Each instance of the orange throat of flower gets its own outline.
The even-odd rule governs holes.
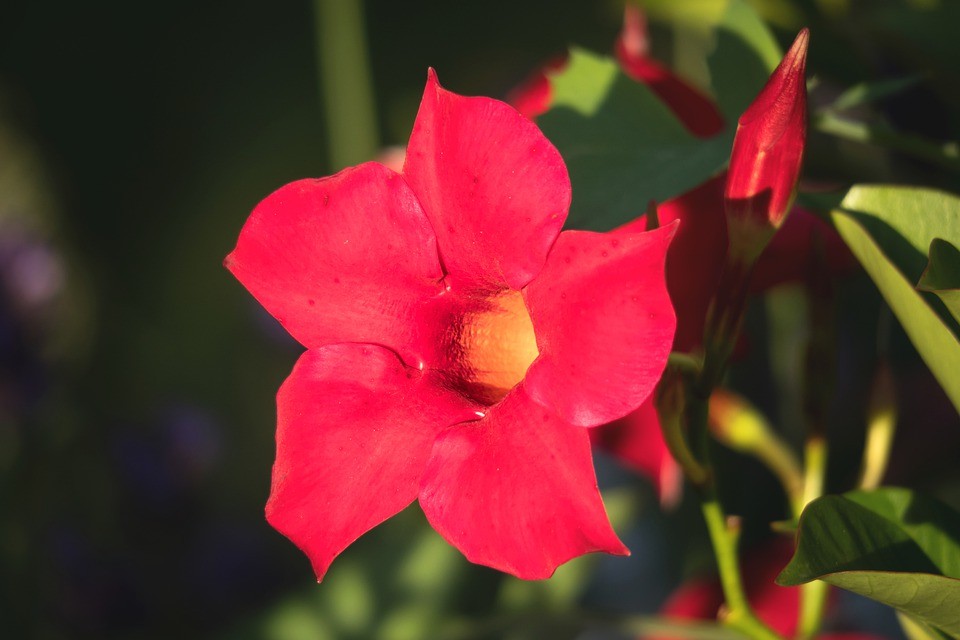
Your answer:
[[[489,305],[481,310],[468,313],[463,319],[459,339],[465,384],[473,397],[486,404],[493,404],[501,399],[524,378],[526,371],[539,354],[532,322],[521,292],[510,290],[487,300]]]

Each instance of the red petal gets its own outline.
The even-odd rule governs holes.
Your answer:
[[[468,98],[443,90],[431,70],[408,147],[404,174],[436,231],[442,260],[452,285],[461,289],[521,289],[538,273],[565,220],[571,197],[568,173],[559,153],[532,122],[504,103],[484,97]]]
[[[759,258],[753,271],[751,286],[753,292],[762,292],[781,283],[806,281],[811,275],[814,261],[822,259],[826,261],[826,270],[833,275],[842,275],[853,271],[858,263],[836,231],[828,224],[811,212],[795,206]]]
[[[670,453],[664,441],[656,409],[652,396],[635,411],[618,421],[590,430],[591,440],[594,444],[611,453],[621,462],[650,480],[656,488],[662,504],[672,506],[678,503],[683,480],[682,472]]]
[[[258,205],[243,228],[236,249],[226,258],[226,266],[296,339],[309,348],[337,342],[367,342],[389,345],[414,363],[422,356],[424,338],[418,335],[421,302],[442,292],[442,276],[434,234],[416,199],[401,177],[377,163],[366,163],[320,180],[302,180],[282,187]]]
[[[666,268],[668,289],[678,319],[674,347],[677,351],[688,352],[700,346],[703,338],[706,314],[717,287],[720,272],[726,256],[727,244],[726,223],[723,211],[723,192],[726,176],[722,174],[678,197],[659,205],[657,214],[662,226],[680,219],[676,235],[668,250]],[[646,229],[646,217],[644,216],[614,231],[632,233]]]
[[[606,234],[567,230],[558,239],[541,274],[523,291],[536,334],[539,356],[528,369],[524,383],[531,398],[557,412],[564,420],[582,426],[596,426],[615,420],[636,409],[649,396],[660,377],[670,351],[676,323],[664,277],[664,259],[677,225],[645,233]]]
[[[616,55],[625,73],[632,78],[644,84],[661,99],[692,134],[702,138],[712,137],[723,129],[724,121],[717,107],[711,99],[648,56],[648,44],[645,19],[640,9],[628,4],[625,9],[623,28],[615,46]]]
[[[308,555],[320,580],[334,557],[361,535],[405,507],[417,496],[421,476],[437,434],[449,425],[473,417],[475,408],[437,384],[436,377],[404,366],[393,352],[374,345],[340,344],[305,352],[278,393],[277,455],[273,470],[272,489],[266,508],[267,520]]]
[[[431,525],[448,541],[462,551],[470,561],[495,568],[525,579],[549,578],[559,565],[579,555],[598,550],[625,556],[629,553],[609,524],[597,486],[587,432],[562,421],[555,414],[537,405],[525,394],[521,384],[490,410],[481,421],[449,429],[438,438],[423,478],[420,502]]]

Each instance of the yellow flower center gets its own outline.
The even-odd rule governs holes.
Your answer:
[[[529,366],[539,354],[532,322],[521,293],[511,290],[489,299],[487,308],[466,314],[462,321],[459,337],[462,364],[464,368],[464,380],[471,394],[481,401],[490,404],[497,402],[512,388],[522,380]]]

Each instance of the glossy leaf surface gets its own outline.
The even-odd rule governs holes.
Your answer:
[[[903,489],[889,488],[871,492],[855,491],[839,496],[826,496],[811,503],[801,516],[797,552],[777,580],[780,585],[796,585],[818,579],[879,601],[909,614],[925,624],[932,625],[954,637],[960,637],[960,515],[935,499]]]
[[[946,310],[939,311],[911,284],[918,281],[924,268],[927,248],[935,237],[945,238],[954,243],[960,242],[960,199],[948,194],[931,190],[883,186],[854,186],[832,215],[838,231],[872,279],[904,328],[911,340],[954,405],[960,411],[960,381],[954,373],[960,369],[960,345],[951,329],[953,322]]]
[[[940,299],[954,318],[960,322],[960,252],[955,246],[948,242],[937,238],[932,241],[930,245],[928,264],[917,286],[919,290],[935,293]]]

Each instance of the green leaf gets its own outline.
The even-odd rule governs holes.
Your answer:
[[[903,489],[887,488],[874,491],[855,491],[839,496],[826,496],[812,502],[801,516],[797,549],[793,558],[777,579],[778,585],[793,586],[818,579],[879,601],[906,613],[918,620],[960,639],[960,515],[935,499]]]
[[[887,255],[892,259],[907,278],[914,282],[918,280],[927,262],[926,258],[930,244],[937,237],[960,247],[960,197],[945,192],[932,189],[883,185],[856,185],[849,190],[840,205],[842,209],[855,215]]]
[[[711,70],[713,92],[728,123],[724,131],[706,141],[692,136],[654,92],[622,73],[616,60],[574,48],[566,68],[551,78],[553,97],[551,110],[538,118],[538,124],[563,155],[569,170],[573,187],[573,199],[568,226],[605,231],[642,215],[650,201],[662,202],[693,188],[719,172],[728,161],[737,118],[758,93],[781,56],[777,43],[763,23],[743,0],[729,0],[718,5],[717,46],[707,61]]]
[[[927,248],[934,237],[945,238],[956,245],[960,239],[960,199],[944,193],[930,190],[879,186],[858,186],[851,189],[841,204],[842,210],[834,210],[831,215],[839,233],[864,267],[897,317],[916,348],[956,408],[960,411],[960,359],[960,344],[951,329],[956,323],[945,309],[936,309],[910,284],[918,280],[926,262],[925,255]],[[943,306],[936,298],[931,298],[937,307]]]
[[[722,113],[729,121],[731,129],[735,129],[736,123],[742,113],[754,99],[782,58],[782,51],[774,36],[752,8],[744,2],[735,0],[730,2],[716,27],[717,46],[707,60],[712,86]]]
[[[574,48],[567,69],[552,78],[554,96],[551,110],[538,119],[538,124],[562,154],[567,164],[573,186],[573,200],[568,224],[573,227],[606,230],[642,215],[650,200],[661,202],[690,189],[704,181],[722,168],[729,154],[730,137],[721,135],[704,142],[692,136],[661,101],[645,86],[625,76],[614,60]]]
[[[901,627],[908,640],[944,640],[950,637],[934,627],[932,627],[898,610],[897,614]]]
[[[917,286],[919,290],[932,292],[939,297],[955,319],[960,323],[960,251],[952,244],[936,237],[930,244],[928,264],[921,277]]]

